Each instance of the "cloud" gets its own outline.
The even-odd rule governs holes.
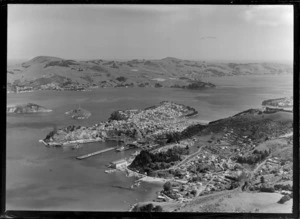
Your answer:
[[[293,8],[292,6],[282,5],[284,6],[276,5],[261,5],[259,6],[254,6],[248,7],[244,13],[244,18],[245,18],[247,22],[254,23],[258,25],[265,26],[277,27],[278,26],[292,26],[293,24]]]

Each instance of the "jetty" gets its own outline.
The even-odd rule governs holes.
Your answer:
[[[109,147],[111,148],[108,148],[98,151],[84,155],[77,157],[75,158],[80,160],[84,159],[89,158],[89,157],[104,153],[110,151],[115,150],[115,148],[113,147]]]

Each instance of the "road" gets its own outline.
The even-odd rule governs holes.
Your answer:
[[[155,171],[155,172],[159,172],[171,170],[177,168],[193,158],[198,155],[201,151],[202,147],[206,146],[204,144],[203,146],[199,146],[201,147],[194,153],[188,156],[183,160],[173,166],[169,168]]]

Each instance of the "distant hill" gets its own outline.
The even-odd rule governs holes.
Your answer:
[[[34,89],[44,89],[59,90],[61,89],[78,90],[93,86],[102,87],[176,87],[188,89],[214,87],[214,85],[205,83],[199,84],[203,78],[211,76],[216,77],[240,75],[259,75],[292,74],[292,65],[271,63],[230,63],[195,61],[183,60],[175,58],[169,57],[159,60],[138,60],[136,59],[128,61],[111,61],[101,59],[84,61],[70,60],[63,59],[56,57],[42,56],[38,56],[26,62],[14,65],[8,66],[7,73],[8,91],[13,92]],[[195,83],[199,86],[190,85]]]

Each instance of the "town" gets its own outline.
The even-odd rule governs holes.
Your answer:
[[[79,157],[81,159],[111,150],[121,151],[135,149],[134,153],[127,158],[115,161],[110,164],[106,173],[112,173],[118,170],[123,171],[128,176],[135,176],[138,180],[128,189],[133,189],[142,182],[154,182],[162,184],[162,189],[153,202],[158,205],[162,203],[188,203],[200,197],[227,191],[270,192],[285,195],[285,200],[292,198],[292,138],[293,134],[292,113],[285,111],[277,111],[271,112],[266,109],[251,109],[237,114],[231,117],[211,122],[207,124],[200,124],[194,117],[198,112],[190,107],[166,101],[158,105],[141,110],[114,111],[108,121],[99,123],[89,127],[71,126],[51,132],[43,141],[49,145],[116,140],[124,143],[120,148],[111,148]]]

